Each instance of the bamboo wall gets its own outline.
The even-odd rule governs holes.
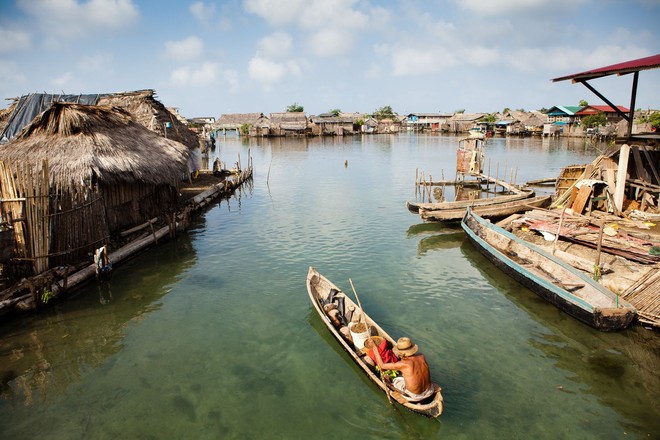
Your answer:
[[[2,223],[13,227],[14,243],[13,259],[9,262],[17,267],[26,262],[31,264],[31,273],[21,273],[20,277],[39,274],[53,267],[87,261],[96,249],[109,243],[111,234],[124,228],[140,224],[164,212],[177,210],[178,188],[168,185],[128,184],[89,186],[69,186],[65,188],[51,187],[48,163],[44,161],[39,171],[24,164],[6,164],[0,160],[0,212]],[[19,271],[8,271],[18,275]]]

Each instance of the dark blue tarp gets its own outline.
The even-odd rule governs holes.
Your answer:
[[[71,102],[89,105],[96,105],[101,95],[97,94],[77,95],[70,95],[34,94],[22,96],[19,100],[9,120],[8,124],[5,128],[0,137],[0,144],[6,143],[24,127],[27,125],[38,115],[49,108],[53,102]]]

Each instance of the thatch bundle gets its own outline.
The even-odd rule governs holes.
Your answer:
[[[159,136],[136,122],[127,111],[116,107],[102,106],[91,106],[69,103],[57,102],[36,118],[8,143],[0,148],[0,160],[30,164],[39,169],[44,159],[48,160],[51,178],[56,186],[87,185],[97,182],[108,184],[141,182],[155,185],[165,183],[176,186],[186,171],[186,164],[190,153],[188,148],[181,143]]]

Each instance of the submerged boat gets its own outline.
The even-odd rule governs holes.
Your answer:
[[[461,223],[470,240],[491,262],[521,283],[566,313],[598,330],[607,331],[621,330],[629,326],[636,315],[636,309],[629,303],[599,284],[586,274],[559,259],[484,219],[468,208]]]
[[[478,204],[439,210],[427,210],[421,207],[419,211],[421,219],[428,221],[460,221],[464,216],[468,206],[477,214],[484,218],[490,218],[505,217],[513,214],[527,211],[534,208],[545,207],[551,204],[551,195],[542,196],[504,201],[488,204]]]
[[[433,418],[439,417],[443,410],[443,400],[440,386],[433,382],[434,393],[429,397],[419,402],[411,402],[405,399],[400,393],[389,386],[376,371],[374,366],[365,349],[362,345],[363,340],[358,338],[359,334],[348,330],[352,323],[366,323],[370,337],[385,339],[390,348],[395,345],[395,341],[354,302],[334,284],[322,275],[314,268],[310,266],[307,277],[307,288],[309,296],[315,309],[330,332],[343,348],[368,377],[374,383],[388,396],[388,400],[396,402],[414,412]],[[329,311],[336,311],[341,319]],[[337,322],[338,319],[345,322]],[[333,324],[333,320],[337,325]]]

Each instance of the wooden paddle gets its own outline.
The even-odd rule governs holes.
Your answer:
[[[366,327],[367,325],[367,329],[368,331],[368,326],[366,322],[365,314],[358,295],[351,279],[352,278],[349,278],[349,282],[355,295],[357,301],[362,313],[361,312],[361,317],[363,320],[365,324]]]

